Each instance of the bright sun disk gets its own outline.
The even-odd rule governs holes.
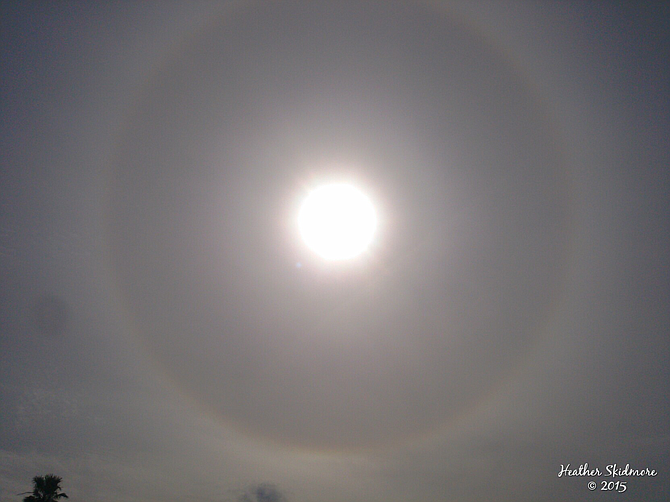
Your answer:
[[[351,185],[338,183],[320,186],[311,192],[302,204],[298,217],[298,224],[301,236],[308,247],[327,260],[341,260],[351,258],[360,254],[368,247],[372,240],[377,223],[376,214],[373,206],[369,199],[359,190]]]

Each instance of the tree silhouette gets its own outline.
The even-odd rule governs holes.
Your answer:
[[[31,493],[31,494],[23,498],[23,502],[55,502],[62,498],[68,498],[67,494],[62,493],[60,485],[62,478],[52,474],[48,474],[44,476],[35,476],[32,481],[33,485],[33,491],[24,493]]]
[[[275,485],[268,483],[260,483],[262,484],[253,485],[248,488],[245,493],[242,494],[239,499],[240,502],[285,502],[286,500],[283,494]]]

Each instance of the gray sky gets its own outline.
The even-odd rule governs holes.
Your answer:
[[[56,3],[23,3],[0,6],[1,171],[0,192],[0,502],[18,501],[35,474],[57,473],[72,501],[296,501],[542,501],[593,500],[588,481],[626,481],[626,500],[665,500],[670,492],[669,327],[669,252],[670,8],[659,3],[642,6],[596,2],[420,2]],[[344,263],[326,263],[303,244],[294,225],[297,208],[311,187],[345,179],[369,193],[380,216],[376,238],[363,256]],[[605,473],[609,464],[657,470],[656,477],[557,477],[562,465],[586,464]]]

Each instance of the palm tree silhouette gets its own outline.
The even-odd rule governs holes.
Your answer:
[[[62,498],[68,498],[67,494],[63,493],[60,486],[62,478],[52,474],[48,474],[44,476],[35,476],[32,481],[33,483],[33,491],[20,494],[31,493],[31,494],[23,498],[23,502],[56,502]]]

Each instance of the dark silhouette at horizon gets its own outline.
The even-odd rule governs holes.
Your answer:
[[[61,491],[60,483],[62,482],[62,477],[52,474],[48,474],[44,476],[35,476],[32,481],[33,485],[32,492],[25,492],[18,495],[21,495],[31,493],[23,498],[23,502],[55,502],[62,498],[69,498],[67,494]]]

